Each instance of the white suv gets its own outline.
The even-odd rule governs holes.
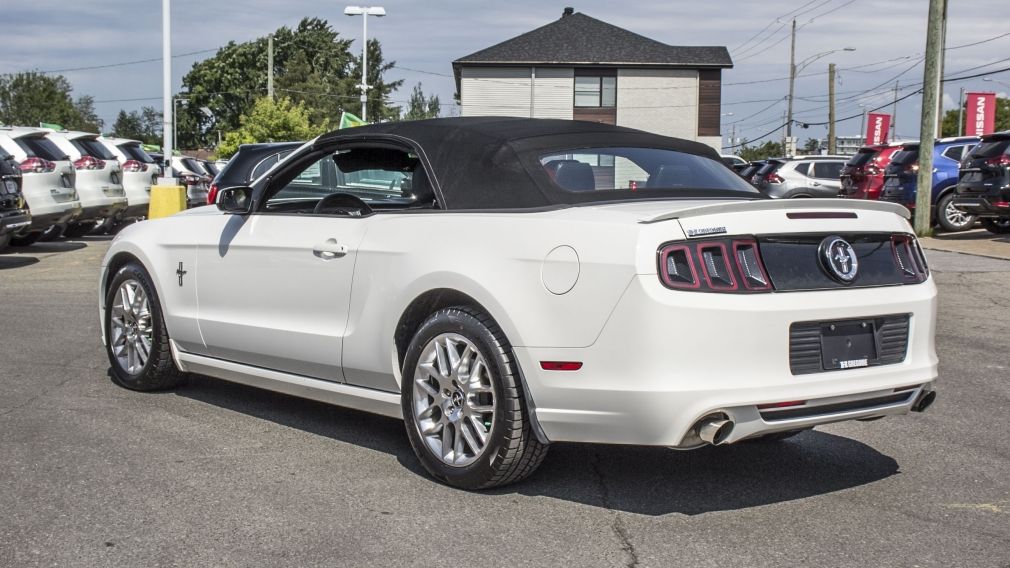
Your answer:
[[[64,237],[75,238],[82,236],[110,218],[117,218],[127,206],[127,200],[121,180],[122,170],[117,158],[105,145],[98,141],[98,134],[75,131],[49,131],[48,138],[70,157],[76,170],[76,186],[83,209],[81,216],[69,225],[64,232]]]
[[[121,216],[121,220],[138,219],[148,216],[151,188],[155,184],[160,173],[160,168],[154,159],[144,151],[140,141],[121,138],[103,137],[99,139],[119,160],[122,168],[122,183],[129,203],[125,211]]]
[[[82,207],[75,189],[76,172],[67,154],[46,137],[48,130],[22,127],[0,127],[0,147],[19,162],[23,181],[22,191],[32,215],[32,224],[21,231],[10,241],[14,246],[26,246],[36,242],[49,227],[70,222],[81,214]]]
[[[210,182],[210,178],[196,159],[188,156],[172,156],[171,165],[175,175],[187,189],[187,205],[191,207],[206,205]]]

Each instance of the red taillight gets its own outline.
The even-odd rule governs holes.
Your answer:
[[[925,258],[915,238],[910,235],[894,235],[891,239],[892,251],[896,265],[905,280],[912,282],[922,282],[926,280],[929,273]]]
[[[55,169],[55,163],[38,157],[30,157],[21,162],[19,166],[21,171],[25,173],[44,173],[53,172]]]
[[[1010,208],[1010,202],[1004,201],[999,201],[995,202],[991,202],[994,207],[1005,208]]]
[[[144,163],[140,162],[136,160],[129,160],[123,163],[122,168],[124,172],[144,172],[148,170],[148,165]]]
[[[581,369],[583,365],[583,362],[567,361],[541,361],[540,364],[542,369],[552,371],[576,371]]]
[[[674,289],[726,293],[770,292],[773,288],[762,261],[758,244],[753,238],[704,240],[696,243],[672,243],[661,248],[658,255],[660,277],[665,286]]]
[[[985,161],[985,166],[995,167],[1010,166],[1010,156],[1003,154],[997,157],[991,158]]]
[[[209,188],[207,196],[207,204],[211,205],[215,204],[217,195],[219,190],[218,186],[216,184],[212,184]]]
[[[864,169],[866,175],[874,176],[882,173],[882,169],[875,165],[867,165]]]
[[[916,163],[908,164],[903,166],[903,170],[906,172],[917,173],[919,169],[919,165],[918,162],[914,162]]]
[[[105,161],[89,156],[83,156],[74,162],[74,167],[78,170],[99,170],[104,169],[106,164]]]
[[[770,183],[783,183],[784,179],[776,173],[770,173],[766,176],[766,180]]]
[[[770,409],[792,407],[805,405],[807,401],[801,400],[796,401],[789,401],[773,403],[763,404],[756,405],[758,409]]]

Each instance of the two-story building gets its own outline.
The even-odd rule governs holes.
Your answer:
[[[733,65],[727,49],[722,46],[675,46],[662,43],[566,8],[559,20],[454,61],[453,65],[462,116],[511,116],[598,121],[706,143],[718,150],[720,146],[721,73]]]

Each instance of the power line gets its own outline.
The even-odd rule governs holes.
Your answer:
[[[61,69],[38,71],[38,73],[45,74],[50,74],[65,73],[77,71],[104,69],[131,65],[144,63],[157,62],[162,62],[162,57],[153,58],[123,62],[89,66]],[[219,51],[219,48],[214,48],[172,55],[173,59],[206,53]]]

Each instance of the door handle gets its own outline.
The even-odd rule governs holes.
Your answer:
[[[342,257],[346,255],[349,250],[347,246],[343,244],[339,244],[336,239],[330,238],[323,242],[315,245],[312,250],[315,256],[319,257],[325,260]]]
[[[815,181],[815,182],[812,183],[812,186],[817,187],[821,185],[820,183]]]

